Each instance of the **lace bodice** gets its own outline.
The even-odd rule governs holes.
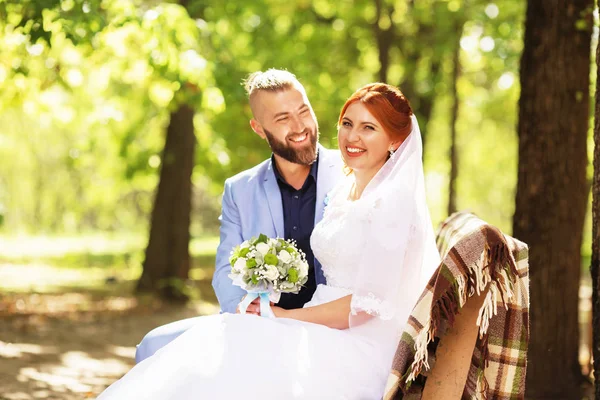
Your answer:
[[[364,204],[348,200],[348,195],[350,188],[350,182],[346,182],[332,191],[325,209],[322,221],[315,226],[311,238],[311,246],[316,257],[321,264],[329,286],[338,287],[352,290],[359,264],[361,254],[361,245],[365,242],[364,231],[357,228],[359,221],[363,220],[368,212]]]

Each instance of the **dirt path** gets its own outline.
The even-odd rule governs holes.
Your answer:
[[[100,284],[81,289],[75,289],[76,285],[67,287],[58,285],[56,291],[31,293],[41,289],[34,285],[54,279],[60,284],[66,281],[64,274],[76,284],[82,278],[72,270],[28,269],[24,265],[10,269],[0,263],[0,400],[30,400],[34,399],[69,400],[94,398],[106,387],[126,373],[134,364],[135,346],[147,332],[159,325],[186,318],[218,312],[210,283],[210,271],[205,272],[196,283],[199,293],[204,294],[204,301],[197,301],[185,307],[166,307],[122,293],[131,293],[134,282],[120,280],[110,288],[97,289],[106,281],[105,273],[98,276]],[[587,373],[590,368],[590,349],[591,327],[589,319],[591,306],[589,290],[582,286],[581,300],[582,346],[579,359]],[[20,291],[13,291],[9,283],[16,280],[18,276]],[[32,283],[23,286],[23,280]],[[40,271],[47,274],[41,276]]]
[[[94,398],[106,387],[127,372],[134,364],[135,346],[148,331],[157,326],[177,320],[217,312],[215,304],[198,302],[185,307],[171,307],[152,305],[141,305],[134,297],[115,297],[97,298],[85,293],[67,293],[63,294],[0,294],[0,400],[59,399],[85,399]]]

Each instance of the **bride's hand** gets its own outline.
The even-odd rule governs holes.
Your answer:
[[[272,304],[271,308],[276,318],[289,318],[288,313],[289,315],[289,310],[276,306],[273,306]]]
[[[251,314],[260,316],[261,315],[260,310],[260,298],[256,298],[249,304],[246,310],[245,314]],[[236,309],[236,314],[240,314],[240,308],[239,303]],[[244,296],[240,302],[240,305],[243,300],[244,300],[246,296]],[[270,304],[272,306],[275,304],[271,301]]]

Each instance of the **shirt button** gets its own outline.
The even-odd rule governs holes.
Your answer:
[[[295,231],[299,228],[297,226],[293,226],[293,230]]]
[[[298,199],[300,197],[298,195],[294,195],[294,199]]]

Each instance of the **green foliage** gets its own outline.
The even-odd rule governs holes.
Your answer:
[[[516,111],[519,92],[518,74],[525,1],[429,0],[410,2],[392,0],[244,1],[189,0],[185,7],[166,1],[118,0],[83,0],[12,1],[0,0],[0,145],[0,210],[6,231],[145,230],[157,181],[169,111],[183,102],[196,106],[197,159],[193,177],[195,187],[192,231],[196,235],[217,226],[218,200],[224,179],[269,157],[268,145],[252,132],[247,121],[252,117],[241,82],[251,72],[272,67],[290,69],[303,82],[319,121],[322,144],[336,147],[336,123],[342,103],[356,88],[381,78],[381,38],[390,38],[387,82],[400,86],[410,99],[426,136],[425,160],[428,196],[435,224],[446,217],[453,51],[459,42],[462,73],[457,83],[460,106],[457,143],[459,152],[458,208],[471,210],[510,233],[517,165]],[[426,121],[427,102],[433,107]]]
[[[183,7],[171,3],[144,8],[128,1],[78,2],[3,2],[1,12],[8,16],[0,22],[0,123],[6,128],[0,135],[1,176],[0,187],[0,206],[5,205],[7,226],[46,231],[74,231],[82,229],[138,229],[150,210],[169,112],[181,102],[196,105],[199,117],[207,120],[218,108],[220,92],[213,84],[211,65],[202,55],[205,50],[201,32]],[[207,183],[199,178],[198,193],[206,191]]]

